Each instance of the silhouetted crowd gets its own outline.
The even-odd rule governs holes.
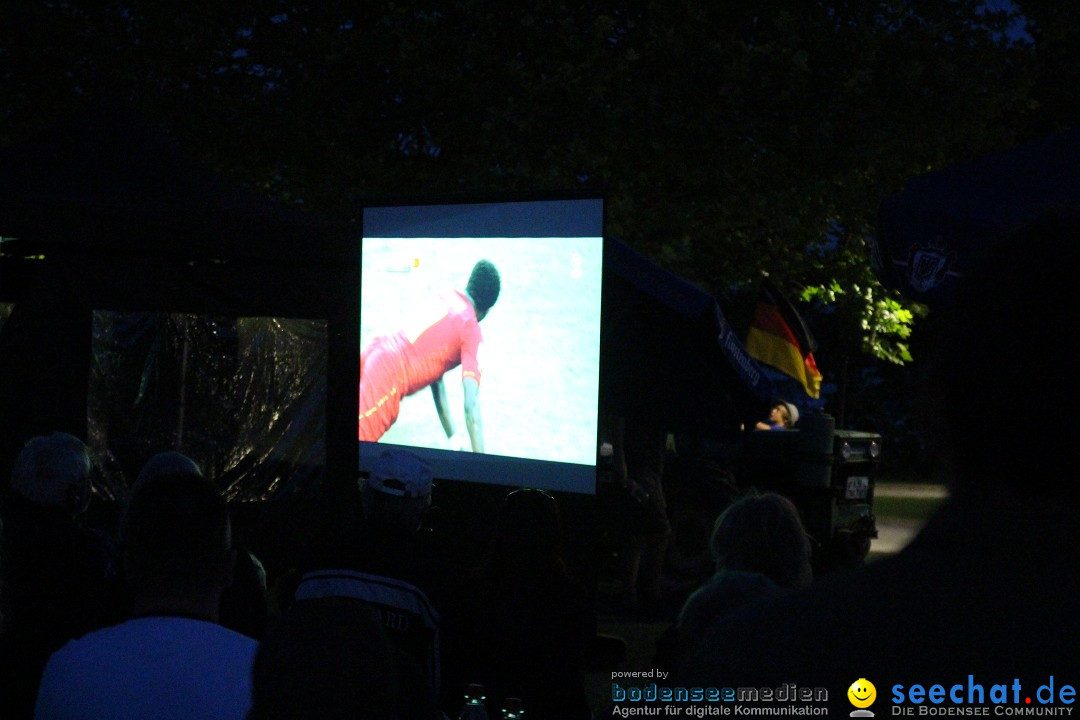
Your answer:
[[[606,718],[616,705],[592,712],[585,691],[586,657],[598,629],[591,596],[566,564],[559,503],[543,490],[517,489],[503,497],[487,558],[468,573],[442,563],[421,532],[431,507],[433,468],[408,452],[387,449],[359,488],[360,517],[333,542],[312,542],[288,571],[269,579],[260,558],[233,543],[231,510],[219,490],[190,458],[171,450],[151,457],[134,481],[115,528],[93,529],[81,519],[91,497],[89,452],[81,440],[63,432],[31,438],[16,459],[3,499],[0,556],[0,707],[4,718],[49,720],[127,718],[334,718],[408,720],[456,717],[469,684],[483,684],[493,709],[510,700],[531,720]],[[809,541],[795,505],[781,495],[750,493],[719,514],[709,540],[716,573],[686,599],[656,646],[655,666],[671,671],[670,683],[681,686],[826,686],[846,713],[843,691],[860,676],[912,683],[953,682],[973,675],[988,682],[1074,680],[1080,642],[1080,535],[1077,531],[1075,430],[1068,390],[1076,376],[1069,338],[1080,304],[1072,288],[1080,259],[1080,226],[1073,217],[1044,217],[991,250],[983,267],[966,281],[954,311],[934,327],[941,351],[934,372],[931,412],[952,455],[954,480],[948,502],[903,552],[855,569],[812,579]]]
[[[69,434],[56,433],[31,439],[18,456],[3,506],[3,693],[5,718],[325,718],[436,719],[456,715],[468,683],[484,685],[494,705],[510,698],[530,709],[529,717],[590,718],[584,690],[584,653],[595,632],[595,615],[563,559],[561,521],[555,498],[541,490],[517,489],[503,498],[489,558],[469,573],[449,572],[426,547],[422,530],[431,504],[433,469],[411,453],[387,449],[359,490],[362,518],[333,543],[312,542],[290,569],[271,583],[258,557],[232,544],[232,517],[223,495],[190,458],[171,450],[151,457],[134,482],[114,533],[91,530],[81,519],[90,497],[90,458],[85,444]]]

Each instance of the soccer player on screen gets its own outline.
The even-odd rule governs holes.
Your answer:
[[[448,404],[443,375],[460,364],[462,371],[465,422],[472,452],[484,452],[483,431],[478,396],[481,373],[478,357],[482,339],[479,323],[488,313],[498,298],[501,286],[499,272],[489,260],[480,260],[474,265],[464,292],[452,291],[441,296],[439,306],[432,308],[432,322],[416,329],[411,337],[407,329],[375,338],[361,353],[360,368],[358,437],[362,441],[378,441],[397,419],[402,398],[431,387],[435,407],[446,435],[455,449],[464,449],[464,443],[457,434]]]

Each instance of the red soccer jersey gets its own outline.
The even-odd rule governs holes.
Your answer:
[[[406,384],[404,395],[410,395],[428,386],[439,379],[449,370],[460,364],[462,368],[462,378],[473,377],[479,382],[481,373],[478,361],[478,350],[483,339],[474,308],[463,293],[455,291],[440,298],[445,304],[445,312],[440,318],[420,331],[416,337],[406,337],[404,331],[399,333],[399,339],[406,340],[402,345]]]
[[[462,292],[454,292],[443,297],[436,315],[427,323],[422,322],[413,330],[415,337],[409,337],[409,330],[401,330],[391,335],[376,338],[361,354],[361,377],[359,391],[359,440],[377,441],[396,420],[402,398],[423,389],[439,379],[449,370],[460,364],[463,378],[472,377],[479,383],[480,373],[478,353],[482,337],[475,311]]]

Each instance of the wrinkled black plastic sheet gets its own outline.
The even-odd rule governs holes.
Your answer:
[[[230,500],[243,502],[297,496],[311,497],[326,475],[327,321],[263,317],[219,318],[199,315],[94,311],[91,371],[88,382],[88,442],[95,457],[95,491],[106,500],[123,500],[146,459],[163,450],[179,450],[194,459]]]
[[[14,309],[14,304],[10,303],[0,302],[0,330],[2,330],[7,319],[11,314]]]

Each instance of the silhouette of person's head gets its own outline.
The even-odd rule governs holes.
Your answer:
[[[414,454],[401,450],[386,450],[379,456],[373,469],[362,487],[361,496],[365,526],[372,531],[388,534],[410,534],[418,530],[431,504],[432,483],[433,473],[431,467]]]
[[[337,718],[359,720],[397,717],[398,676],[394,669],[394,657],[380,623],[366,606],[348,599],[326,598],[300,602],[272,626],[259,646],[252,671],[252,707],[247,720],[264,720],[306,718]]]
[[[478,320],[482,320],[497,301],[501,288],[501,280],[497,269],[493,263],[483,258],[475,264],[466,287],[466,292],[473,302]]]
[[[151,477],[172,474],[188,474],[196,476],[202,476],[202,471],[196,462],[186,455],[176,451],[163,451],[152,456],[141,469],[135,483],[137,484]]]
[[[136,484],[121,521],[121,537],[124,547],[125,571],[135,594],[136,604],[157,603],[182,605],[186,602],[214,608],[210,614],[216,619],[217,603],[221,593],[231,580],[232,564],[230,517],[226,502],[214,484],[201,476],[185,473],[150,476]]]
[[[1080,212],[1047,214],[991,247],[984,261],[964,279],[945,327],[938,390],[944,398],[956,474],[953,494],[957,499],[1039,497],[1075,497],[1072,475],[1078,423],[1069,416],[1068,394],[1077,379],[1068,339],[1080,314],[1080,297],[1074,292],[1076,268],[1080,266]]]
[[[10,480],[12,490],[25,499],[37,505],[61,507],[76,515],[85,510],[90,500],[90,478],[91,464],[88,450],[82,441],[67,433],[55,432],[46,436],[38,436],[29,440],[17,456]]]
[[[504,499],[497,518],[491,567],[498,573],[512,568],[523,569],[561,563],[562,554],[562,536],[560,516],[557,503],[551,495],[541,490],[533,489],[520,489],[509,493]]]
[[[796,508],[790,500],[773,492],[740,498],[717,517],[710,540],[710,547],[718,570],[734,570],[760,573],[782,587],[796,587],[808,584],[811,578],[810,554],[811,550],[809,540]]]

